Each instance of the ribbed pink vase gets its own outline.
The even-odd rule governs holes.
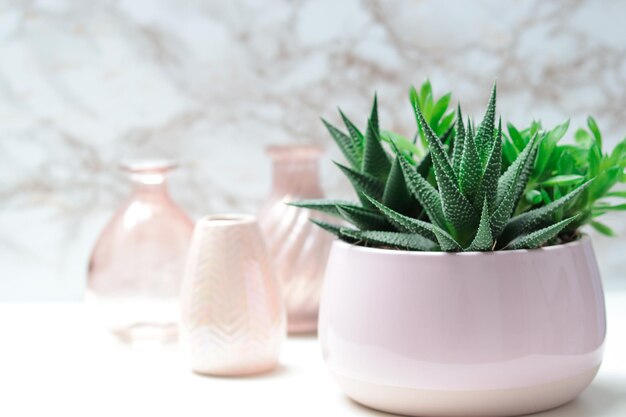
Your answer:
[[[280,349],[285,337],[285,316],[277,283],[273,274],[265,245],[256,221],[252,215],[217,215],[206,217],[198,221],[195,228],[186,268],[182,294],[181,343],[194,371],[201,374],[234,376],[259,373],[271,370],[277,365]]]
[[[147,340],[167,342],[176,340],[178,315],[178,299],[184,268],[184,264],[193,228],[193,222],[170,197],[167,189],[166,174],[176,166],[170,161],[142,161],[122,165],[123,169],[129,174],[133,187],[132,196],[114,215],[101,234],[92,252],[88,274],[88,299],[97,309],[103,322],[121,339],[128,342]]]
[[[271,194],[259,212],[259,220],[281,287],[283,299],[287,312],[289,333],[316,333],[321,287],[330,246],[333,240],[331,235],[308,221],[313,216],[324,219],[320,214],[314,214],[309,210],[289,206],[287,203],[300,200],[324,198],[319,183],[319,159],[323,151],[315,146],[271,146],[266,150],[273,162],[273,184]]]

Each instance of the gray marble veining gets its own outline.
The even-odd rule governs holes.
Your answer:
[[[623,24],[626,4],[618,0],[600,2],[579,0],[502,2],[496,0],[439,2],[434,0],[256,1],[70,1],[0,1],[0,300],[81,299],[88,255],[100,229],[128,192],[124,177],[115,169],[120,160],[154,155],[176,158],[183,166],[172,178],[173,196],[193,215],[225,211],[255,211],[269,188],[269,165],[262,150],[269,143],[312,142],[329,146],[323,173],[327,195],[347,196],[348,186],[330,164],[330,158],[340,158],[319,122],[320,115],[336,121],[336,105],[364,123],[373,92],[378,91],[382,123],[386,128],[410,134],[414,128],[406,87],[429,76],[438,92],[452,90],[463,99],[464,108],[480,117],[492,81],[498,78],[500,110],[504,118],[520,124],[538,116],[549,126],[571,116],[573,124],[581,124],[589,113],[596,116],[611,145],[626,134],[626,30]],[[626,222],[616,220],[611,223],[623,234],[620,239],[595,239],[607,282],[625,282]]]

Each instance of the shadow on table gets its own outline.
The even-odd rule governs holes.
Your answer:
[[[613,380],[596,381],[584,391],[581,395],[571,402],[557,408],[540,413],[532,414],[533,417],[597,417],[624,416],[618,411],[612,415],[612,411],[626,409],[626,379],[611,379]],[[389,416],[393,414],[378,411],[364,406],[344,396],[345,400],[352,407],[359,410],[363,415],[378,416]]]

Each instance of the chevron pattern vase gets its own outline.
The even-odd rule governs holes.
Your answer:
[[[319,158],[322,150],[313,146],[296,145],[292,146],[273,146],[268,148],[267,153],[273,161],[273,184],[270,196],[261,209],[259,215],[259,222],[270,252],[277,276],[280,283],[288,318],[288,333],[316,333],[320,295],[327,259],[333,236],[312,224],[309,220],[312,214],[318,219],[327,220],[324,216],[312,213],[308,210],[287,205],[287,203],[298,200],[324,198],[319,183]]]
[[[181,342],[195,372],[216,375],[243,375],[269,371],[276,366],[281,346],[285,338],[286,319],[277,284],[274,278],[262,237],[254,216],[226,215],[222,216],[208,216],[198,221],[195,228],[184,277],[182,295]]]

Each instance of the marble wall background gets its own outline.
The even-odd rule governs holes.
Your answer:
[[[319,114],[336,121],[335,106],[340,105],[348,114],[364,118],[374,91],[378,91],[383,126],[402,132],[412,133],[413,121],[407,99],[407,87],[429,76],[439,91],[453,90],[468,110],[478,112],[485,103],[492,80],[498,79],[501,114],[517,123],[541,116],[548,125],[569,117],[581,124],[588,113],[596,115],[611,144],[624,137],[626,98],[626,4],[621,1],[503,1],[369,0],[271,1],[0,0],[0,300],[38,300],[81,299],[88,255],[100,229],[128,192],[126,181],[115,169],[121,159],[156,155],[177,158],[183,167],[172,179],[173,196],[194,216],[217,211],[255,211],[269,187],[269,166],[262,149],[269,143],[308,142],[331,145],[318,120]],[[613,220],[623,238],[596,240],[608,286],[626,281],[626,224]],[[331,146],[324,167],[324,184],[329,195],[344,196],[348,187],[327,161],[340,156]]]

